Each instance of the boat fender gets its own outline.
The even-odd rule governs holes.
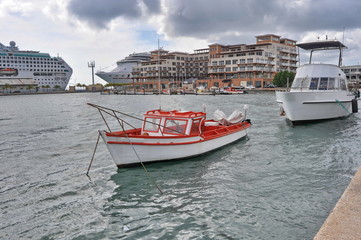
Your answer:
[[[280,116],[285,116],[286,115],[284,110],[283,107],[280,107]]]
[[[352,113],[357,113],[358,111],[358,103],[357,99],[352,99]]]

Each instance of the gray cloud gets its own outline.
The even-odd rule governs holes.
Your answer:
[[[287,37],[293,36],[298,37],[301,32],[320,31],[320,35],[326,31],[341,31],[345,27],[349,29],[360,28],[359,13],[361,9],[361,0],[346,0],[342,1],[336,0],[225,0],[221,1],[209,0],[163,0],[164,8],[161,8],[161,0],[71,0],[68,9],[73,15],[97,28],[105,28],[112,19],[119,17],[132,19],[145,18],[153,14],[162,15],[164,20],[162,29],[169,37],[185,36],[211,40],[224,37],[232,41],[232,31],[235,38],[251,33],[255,34],[273,33],[280,34],[287,33]],[[141,5],[145,7],[146,12],[142,11]]]
[[[303,31],[332,30],[336,30],[341,31],[343,27],[353,28],[357,28],[361,27],[358,14],[361,9],[361,1],[357,0],[348,0],[344,1],[334,0],[300,1],[292,0],[288,1],[282,0],[275,1],[265,0],[224,0],[220,3],[219,1],[199,0],[187,1],[169,0],[168,3],[169,12],[166,16],[167,25],[165,27],[166,33],[172,36],[181,36],[188,35],[203,38],[210,34],[217,33],[221,34],[226,31],[247,32],[271,33],[272,32],[287,32],[291,33]]]
[[[141,0],[85,0],[87,1],[79,0],[71,0],[68,5],[68,11],[79,19],[86,22],[91,26],[97,28],[107,28],[107,24],[112,20],[118,17],[122,17],[130,19],[136,19],[142,16],[141,6],[142,2],[146,8],[148,13],[160,13],[160,4],[159,0],[144,0],[144,2]]]

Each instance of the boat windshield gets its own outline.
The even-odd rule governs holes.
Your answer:
[[[165,122],[164,129],[163,133],[174,134],[185,134],[186,128],[187,128],[187,124],[188,120],[178,119],[167,118]]]
[[[298,78],[294,79],[291,89],[309,90],[347,90],[345,79],[340,78],[322,77],[314,77],[312,78]]]
[[[152,118],[148,117],[146,118],[145,118],[143,130],[145,131],[154,132],[158,132],[160,122],[161,118]]]

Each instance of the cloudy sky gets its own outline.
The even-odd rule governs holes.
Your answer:
[[[187,52],[192,53],[194,49],[206,48],[210,43],[233,44],[240,43],[251,44],[256,42],[254,36],[270,33],[295,40],[299,42],[312,41],[325,38],[343,40],[348,49],[344,53],[344,65],[356,65],[361,63],[361,22],[360,18],[361,6],[360,0],[200,0],[0,0],[0,19],[1,29],[0,42],[7,46],[13,39],[22,50],[35,50],[61,56],[73,68],[74,72],[69,84],[74,85],[78,83],[91,84],[91,72],[86,63],[93,59],[96,64],[95,70],[112,70],[115,66],[115,62],[134,52],[156,50],[159,37],[161,46],[166,50]],[[96,82],[105,83],[100,78],[96,77]],[[305,57],[300,60],[306,61]]]

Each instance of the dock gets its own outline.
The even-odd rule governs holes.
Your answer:
[[[352,240],[361,239],[361,168],[359,168],[349,184],[345,191],[324,223],[314,238],[314,240]]]

